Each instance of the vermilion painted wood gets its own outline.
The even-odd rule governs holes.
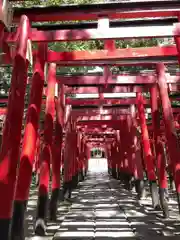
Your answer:
[[[114,60],[115,61],[127,59],[136,59],[141,58],[145,59],[153,57],[167,57],[176,56],[178,55],[177,51],[176,46],[172,45],[172,46],[157,47],[139,48],[117,49],[113,51],[101,50],[87,51],[83,51],[61,52],[57,52],[49,51],[47,55],[47,61],[50,62],[55,62],[59,64],[60,65],[62,65],[66,63],[66,65],[77,64],[81,64],[86,65],[86,61],[90,62],[87,64],[91,64],[91,61],[104,61],[108,60],[109,62]]]
[[[63,124],[64,110],[62,106],[63,104],[61,100],[62,100],[62,95],[65,93],[61,92],[58,98],[59,99],[55,99],[56,117],[55,130],[55,134],[53,143],[53,147],[52,164],[52,172],[53,170],[52,179],[52,190],[61,188],[60,187],[60,170],[62,162],[61,159],[62,142],[63,138]]]
[[[146,83],[146,85],[136,86],[113,86],[113,85],[108,83],[107,88],[104,89],[104,93],[118,93],[125,92],[123,93],[132,92],[136,92],[141,91],[145,92],[149,91],[149,87]],[[66,87],[66,94],[84,94],[95,93],[99,93],[99,87],[101,87],[102,86],[96,87],[92,86],[88,86],[88,85],[92,85],[87,82],[87,85],[84,87],[79,86],[77,87],[70,86]],[[71,85],[70,83],[66,82],[66,85]],[[74,84],[72,81],[72,85]],[[99,85],[99,83],[96,84]],[[1,103],[1,99],[0,101]]]
[[[102,104],[107,105],[127,105],[136,104],[137,102],[136,98],[128,98],[116,99],[110,98],[102,99],[76,99],[66,98],[66,104],[74,106],[79,106],[94,105],[98,105]],[[143,104],[148,104],[150,103],[149,100],[145,100],[144,99]]]
[[[53,131],[53,123],[55,115],[55,104],[54,99],[55,95],[56,73],[56,65],[54,64],[50,64],[48,70],[48,83],[47,96],[45,113],[44,134],[44,139],[41,160],[40,174],[39,195],[40,196],[44,195],[48,193],[49,183],[50,164],[52,151]]]
[[[108,81],[107,83],[111,85],[124,85],[122,86],[115,86],[115,89],[120,90],[124,88],[122,87],[127,87],[125,89],[130,85],[134,85],[142,87],[150,87],[149,85],[155,84],[156,82],[156,78],[155,74],[151,74],[131,75],[126,74],[122,75],[113,75],[108,77]],[[96,75],[92,76],[88,76],[84,75],[86,76],[57,76],[57,80],[58,80],[63,84],[67,85],[68,86],[74,85],[77,87],[81,87],[82,90],[86,88],[85,85],[91,85],[95,86],[91,89],[95,90],[96,89],[95,85],[104,85],[106,82],[104,76],[100,76]],[[180,74],[174,75],[174,76],[167,74],[167,83],[170,84],[179,84],[180,86]],[[103,92],[106,91],[108,92],[109,88],[105,89],[107,88],[103,89]],[[89,90],[91,90],[90,86],[89,86]]]
[[[34,166],[33,165],[34,169],[32,169],[36,172],[34,173],[39,173],[40,167],[40,159],[41,147],[41,143],[40,136],[37,137],[36,146],[36,151],[35,155]]]
[[[77,29],[71,30],[73,29],[57,30],[50,30],[48,31],[38,30],[34,28],[31,30],[30,37],[33,42],[47,42],[68,41],[77,41],[79,40],[84,41],[92,39],[93,40],[100,40],[119,39],[138,38],[165,37],[172,37],[172,36],[176,37],[180,36],[180,24],[178,23],[173,25],[171,24],[163,26],[162,24],[155,26],[151,26],[151,22],[148,26],[140,26],[126,27],[128,26],[120,27],[112,27],[108,29],[108,35],[106,32],[96,28],[92,29]],[[3,47],[6,48],[8,47],[7,43],[12,43],[16,42],[18,38],[18,32],[9,33],[5,32],[3,37],[4,41]],[[110,45],[111,51],[115,48]]]
[[[163,143],[159,141],[158,143],[158,147],[157,164],[157,170],[159,170],[159,187],[163,189],[167,189],[168,187],[167,175],[166,170],[166,163],[164,155],[164,148]]]
[[[101,127],[105,129],[109,127],[110,128],[116,129],[116,130],[120,129],[120,120],[83,120],[82,122],[82,120],[77,122],[77,126],[84,127],[82,126],[92,127],[90,128],[97,127],[97,128]],[[151,125],[148,125],[148,128],[151,132],[153,129]],[[162,125],[161,130],[162,131],[164,131],[164,127]],[[178,127],[177,125],[176,129],[180,129],[179,125]]]
[[[26,58],[27,44],[29,36],[29,27],[30,27],[28,18],[22,15],[19,27],[19,40],[15,58],[14,60],[10,92],[8,100],[8,108],[4,126],[3,137],[0,154],[0,192],[3,193],[3,197],[0,200],[0,234],[1,238],[7,240],[9,237],[9,232],[10,222],[12,215],[12,206],[14,198],[16,178],[17,174],[17,168],[19,157],[19,153],[21,137],[22,120],[23,118],[24,102],[25,92],[27,80],[27,62]]]
[[[69,41],[77,41],[82,40],[80,41],[93,40],[104,40],[115,39],[148,38],[154,37],[158,38],[165,37],[179,36],[180,32],[175,30],[179,28],[179,24],[175,24],[177,25],[163,26],[155,26],[133,27],[122,27],[110,28],[108,29],[108,33],[107,35],[106,31],[102,31],[98,29],[87,29],[81,30],[83,29],[69,30],[60,30],[44,31],[33,29],[31,33],[31,40],[34,42],[46,42]],[[17,35],[9,33],[11,34],[6,34],[5,37],[9,43],[14,42],[15,38],[16,40],[16,36]]]
[[[170,156],[171,162],[173,169],[174,178],[176,186],[176,190],[178,194],[178,198],[179,208],[180,210],[180,155],[179,142],[177,136],[172,110],[169,99],[166,82],[165,72],[165,68],[163,64],[159,64],[157,65],[158,83],[159,90],[162,106],[164,123],[165,125],[165,132],[167,140],[169,154]]]
[[[120,132],[121,146],[121,150],[120,148],[122,158],[123,166],[123,171],[128,174],[131,175],[133,174],[132,163],[131,147],[130,130],[128,125],[127,116],[125,117],[121,117],[120,124]]]
[[[160,188],[165,189],[167,188],[168,184],[166,174],[166,169],[165,162],[161,140],[161,125],[159,108],[160,104],[158,91],[157,86],[152,87],[151,90],[151,103],[152,119],[153,137],[155,148],[155,154],[156,162],[155,160],[158,176],[159,184]]]
[[[164,47],[155,46],[157,47],[139,48],[117,49],[113,51],[104,50],[84,51],[61,52],[48,51],[47,58],[47,62],[51,62],[58,63],[58,65],[65,66],[70,65],[68,66],[89,65],[95,65],[93,66],[110,64],[117,65],[145,65],[147,66],[156,64],[159,59],[156,58],[160,57],[165,58],[162,62],[170,62],[174,63],[176,59],[168,59],[171,57],[177,57],[178,53],[177,52],[176,46],[173,45],[169,46],[162,46]],[[2,63],[7,64],[12,64],[12,61],[8,62],[7,63],[7,59],[2,59]],[[34,51],[33,54],[34,58],[36,55],[36,51]],[[12,57],[13,59],[13,54]]]
[[[89,116],[98,117],[100,113],[99,110],[95,109],[88,109],[82,108],[84,109],[77,109],[72,111],[72,117],[73,115],[76,119],[78,115],[80,117],[84,116],[89,117]],[[104,109],[104,113],[101,113],[102,116],[106,116],[109,117],[115,115],[113,114],[117,115],[126,114],[131,114],[128,112],[130,111],[125,108],[124,109],[121,107],[114,107],[111,109]],[[173,113],[175,117],[175,115],[180,113],[180,108],[176,107],[172,108]],[[0,115],[6,115],[7,111],[7,108],[0,108]]]
[[[137,103],[138,115],[140,120],[141,134],[143,147],[144,157],[145,164],[147,168],[147,173],[149,181],[156,181],[156,176],[154,167],[153,163],[154,163],[150,145],[148,130],[145,116],[145,112],[143,104],[143,97],[141,93],[137,93],[137,97],[138,105]]]
[[[112,160],[112,165],[111,165],[113,170],[116,171],[116,169],[118,162],[117,155],[118,153],[116,141],[114,140],[111,146],[111,150],[112,154],[111,156]],[[103,142],[103,138],[101,141]]]
[[[15,200],[23,201],[27,201],[29,197],[29,190],[31,182],[33,163],[34,163],[36,146],[38,126],[39,119],[41,107],[44,82],[44,66],[45,62],[43,58],[44,52],[47,50],[45,45],[39,45],[39,53],[37,56],[36,61],[34,67],[34,71],[32,79],[32,85],[30,97],[30,103],[28,107],[27,118],[25,130],[21,155],[20,159],[19,174],[18,178],[16,191]]]

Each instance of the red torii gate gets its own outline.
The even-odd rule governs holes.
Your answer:
[[[0,199],[0,236],[5,240],[9,238],[9,229],[12,220],[11,238],[23,235],[23,223],[29,192],[33,162],[35,154],[39,117],[42,101],[44,78],[44,63],[50,63],[48,70],[48,81],[45,117],[45,125],[41,166],[36,233],[44,229],[48,191],[50,162],[52,158],[53,180],[52,186],[53,190],[51,202],[51,218],[55,219],[60,180],[61,151],[56,148],[62,148],[62,129],[66,130],[64,152],[66,158],[65,165],[65,182],[71,186],[77,185],[79,174],[84,174],[83,170],[87,171],[87,160],[89,156],[90,148],[85,131],[78,131],[78,125],[81,125],[75,116],[73,106],[100,105],[107,104],[111,107],[115,105],[136,105],[141,129],[141,139],[144,155],[144,164],[150,185],[154,208],[159,204],[158,199],[154,160],[150,144],[144,109],[144,103],[148,102],[152,110],[152,130],[156,153],[156,167],[159,166],[158,178],[160,189],[160,200],[164,215],[168,216],[167,204],[164,194],[167,187],[160,135],[159,100],[163,110],[164,127],[170,159],[169,165],[175,181],[179,207],[180,207],[180,188],[179,163],[180,151],[173,117],[173,113],[167,90],[178,89],[179,76],[169,76],[165,74],[164,64],[177,64],[179,60],[180,48],[180,24],[172,21],[168,26],[138,27],[139,21],[134,20],[136,25],[132,26],[132,22],[125,21],[125,28],[130,24],[129,31],[122,31],[122,27],[104,29],[100,28],[77,30],[77,24],[69,29],[65,29],[49,31],[34,29],[29,22],[35,22],[67,20],[103,20],[103,15],[110,19],[118,19],[153,17],[179,17],[180,1],[174,0],[172,1],[152,1],[136,3],[131,2],[103,4],[97,9],[97,5],[70,6],[38,8],[15,9],[12,21],[17,23],[21,19],[18,29],[12,33],[5,32],[6,16],[2,9],[3,5],[1,1],[2,20],[1,35],[1,48],[5,53],[2,57],[2,63],[6,65],[12,64],[13,68],[11,85],[9,95],[0,156],[0,191],[4,197]],[[131,110],[129,114],[125,114],[118,120],[111,120],[108,124],[103,120],[98,120],[97,126],[110,125],[114,130],[120,129],[112,144],[110,143],[107,148],[107,153],[109,164],[109,171],[116,178],[122,176],[124,181],[129,182],[133,176],[136,181],[136,185],[138,196],[142,194],[143,168],[139,153],[140,149],[136,131],[138,125],[135,114]],[[107,66],[148,66],[155,67],[156,71],[155,78],[151,76],[121,76],[120,81],[114,80],[106,70],[101,77],[88,76],[78,77],[56,76],[56,67],[73,66],[103,66],[107,68]],[[122,85],[114,87],[116,92],[135,90],[137,94],[136,100],[128,99],[105,99],[101,93],[99,99],[91,100],[73,100],[67,97],[64,103],[63,84],[68,86],[67,90],[71,91],[73,85],[79,86],[90,85],[103,85],[104,89],[105,93],[110,85]],[[90,39],[99,39],[105,41],[105,50],[62,52],[58,53],[47,49],[46,42],[88,40]],[[16,183],[24,103],[24,99],[27,81],[27,71],[30,61],[26,55],[29,45],[29,41],[38,42],[38,50],[32,52],[34,63],[30,101],[28,109],[17,183]],[[128,39],[146,37],[165,37],[170,36],[175,38],[176,45],[141,48],[115,49],[114,39]],[[144,89],[151,92],[151,101],[142,98],[142,93]],[[66,121],[63,120],[67,103],[71,105]],[[56,111],[56,123],[55,138],[53,142],[53,123]],[[57,83],[61,85],[61,91],[56,97],[55,90]],[[123,138],[127,140],[129,147],[133,145],[133,149],[129,152]],[[10,47],[11,43],[16,44],[17,48],[14,52]],[[87,125],[93,125],[93,120],[89,120]],[[85,92],[79,88],[76,92]],[[55,107],[54,98],[58,98]],[[43,219],[43,224],[38,220]]]

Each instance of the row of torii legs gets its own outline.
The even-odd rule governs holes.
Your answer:
[[[62,149],[63,133],[63,109],[61,105],[61,91],[57,99],[55,95],[56,75],[56,64],[49,64],[47,96],[45,114],[43,141],[41,153],[38,152],[38,143],[37,139],[38,125],[41,103],[43,84],[40,85],[42,79],[40,65],[37,59],[32,80],[32,92],[29,105],[24,135],[16,186],[13,184],[4,189],[5,198],[0,200],[2,202],[0,211],[2,218],[3,225],[0,218],[0,231],[4,234],[2,239],[8,239],[7,234],[11,225],[11,239],[19,235],[23,236],[24,216],[28,200],[35,154],[40,156],[39,164],[40,174],[38,199],[37,206],[36,233],[43,234],[45,229],[47,212],[47,208],[50,176],[50,166],[52,166],[51,198],[49,207],[50,211],[50,218],[55,220],[60,187],[60,173],[61,165],[64,164],[64,186],[71,189],[76,187],[79,180],[84,178],[84,172],[87,172],[87,162],[90,155],[90,149],[86,143],[86,138],[83,138],[81,133],[77,131],[76,122],[69,118],[66,125],[66,129],[64,145]],[[155,119],[153,113],[157,114],[158,104],[154,102],[158,95],[161,97],[161,92],[156,86],[151,90],[152,110],[154,133],[153,143],[156,154],[153,154],[150,141],[147,127],[143,102],[143,94],[137,93],[137,109],[141,129],[140,137],[138,132],[136,118],[132,115],[123,116],[120,120],[120,130],[112,143],[107,142],[106,155],[108,160],[109,172],[114,177],[125,181],[127,185],[133,177],[134,179],[138,197],[141,198],[143,193],[144,172],[146,172],[149,182],[153,205],[155,207],[161,205],[165,217],[168,217],[168,210],[166,198],[167,181],[166,168],[163,145],[158,132],[160,127],[156,125],[160,122]],[[178,204],[179,202],[179,176],[176,170],[177,165],[175,161],[177,161],[179,154],[178,140],[176,135],[171,135],[172,130],[169,121],[164,113],[164,123],[168,125],[164,128],[169,130],[166,144],[167,144],[169,156],[169,168],[174,178],[178,195]],[[3,137],[2,148],[5,152],[6,141],[8,126],[8,121],[12,113],[8,108]],[[9,160],[9,164],[10,179],[17,176],[16,167],[14,163]],[[3,171],[6,171],[6,158],[1,166],[0,183],[0,191],[2,186],[3,180]],[[171,145],[172,140],[177,144]],[[169,100],[168,93],[166,93],[167,100]],[[14,135],[13,141],[18,138]],[[174,151],[177,155],[171,155]],[[159,195],[157,186],[159,183]],[[170,103],[167,107],[171,108]],[[5,153],[2,150],[1,154]],[[10,105],[9,108],[14,107]]]

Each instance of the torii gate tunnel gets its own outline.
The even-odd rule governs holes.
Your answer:
[[[0,154],[0,238],[4,240],[13,239],[24,239],[24,219],[33,171],[39,172],[39,187],[35,230],[38,234],[39,220],[46,222],[50,175],[52,170],[52,191],[50,203],[50,218],[56,220],[57,204],[61,190],[61,168],[64,167],[63,180],[63,185],[68,188],[75,188],[79,181],[83,181],[87,171],[88,161],[92,147],[100,146],[104,149],[108,163],[108,172],[115,178],[123,181],[130,190],[133,183],[136,188],[137,196],[139,200],[143,195],[145,178],[148,178],[153,208],[161,207],[164,216],[168,217],[168,203],[166,197],[168,186],[168,179],[175,183],[178,205],[180,210],[180,148],[178,136],[180,120],[179,116],[180,108],[174,106],[173,101],[180,101],[178,93],[180,88],[180,75],[178,71],[171,71],[169,66],[177,66],[180,62],[180,25],[179,21],[180,7],[180,0],[162,1],[138,1],[84,5],[56,6],[25,8],[11,8],[11,2],[1,0],[0,10],[1,30],[0,44],[2,52],[1,57],[1,63],[3,67],[12,66],[12,74],[8,98],[2,96],[0,100],[1,105],[0,114],[5,116]],[[49,50],[48,43],[58,42],[87,41],[101,39],[104,43],[104,50],[60,52]],[[148,47],[119,49],[116,45],[116,40],[151,38],[165,38],[170,37],[174,40],[171,44]],[[104,69],[100,75],[95,73],[59,75],[58,68],[74,66],[100,66]],[[140,66],[151,71],[131,73],[126,72],[116,75],[110,70],[112,66]],[[31,87],[25,125],[23,121],[25,99],[27,85]],[[74,23],[48,24],[39,25],[35,23],[48,21],[77,21]],[[40,129],[40,113],[45,108],[44,129]],[[96,94],[91,99],[85,98],[72,97],[72,94],[80,95],[85,94]],[[29,71],[31,64],[33,68],[33,75],[29,77]],[[32,51],[32,43],[37,43],[37,48]],[[18,27],[11,28],[15,23]]]

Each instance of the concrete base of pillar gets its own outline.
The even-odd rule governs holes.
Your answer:
[[[132,190],[133,184],[133,180],[132,182],[133,177],[128,173],[124,173],[124,184],[126,189],[128,190]]]
[[[68,197],[66,198],[71,198],[71,193],[74,186],[73,187],[74,184],[72,179],[71,181],[64,183],[63,190],[63,195],[65,199],[65,196],[68,192]]]
[[[79,183],[80,181],[81,183],[84,179],[83,171],[80,171],[78,174]]]
[[[24,217],[26,209],[27,201],[19,201],[15,200],[14,203],[14,209],[12,222],[11,229],[11,235],[10,239],[12,240],[16,240],[16,239],[20,240],[24,240]]]
[[[179,211],[180,214],[180,193],[177,192],[177,199]]]
[[[160,209],[159,196],[158,192],[157,183],[156,181],[149,181],[150,189],[152,200],[152,202],[153,208],[158,210]]]
[[[37,223],[39,219],[44,220],[44,225],[45,223],[46,218],[47,214],[48,204],[49,199],[48,198],[48,194],[43,194],[45,195],[39,195],[38,199],[37,210],[37,217],[36,215]],[[43,221],[39,221],[40,223]]]
[[[159,193],[160,203],[163,213],[164,218],[168,218],[169,216],[168,202],[167,195],[167,189],[159,188]]]
[[[118,178],[122,183],[124,180],[124,173],[122,171],[118,171]]]
[[[112,177],[116,179],[117,179],[117,174],[116,169],[112,169]]]
[[[45,220],[44,219],[40,219],[40,218],[36,220],[35,229],[35,235],[39,236],[43,236],[42,237],[46,235],[46,227]]]
[[[60,202],[64,201],[63,189],[61,187],[59,190],[59,197],[58,198]]]
[[[85,178],[87,175],[87,173],[88,169],[85,169],[84,174]]]
[[[49,204],[49,214],[50,220],[55,221],[56,221],[57,218],[56,214],[57,216],[57,205],[59,197],[59,188],[57,189],[53,189],[52,192],[51,198]]]
[[[79,174],[78,173],[72,177],[72,187],[74,190],[77,186],[79,181]]]
[[[82,181],[86,180],[85,179],[85,175],[83,169],[81,172]]]
[[[137,195],[137,197],[140,201],[141,198],[145,197],[145,193],[144,180],[136,179],[135,182],[135,188]]]
[[[7,240],[9,240],[9,232],[11,221],[11,219],[0,219],[0,239]]]

